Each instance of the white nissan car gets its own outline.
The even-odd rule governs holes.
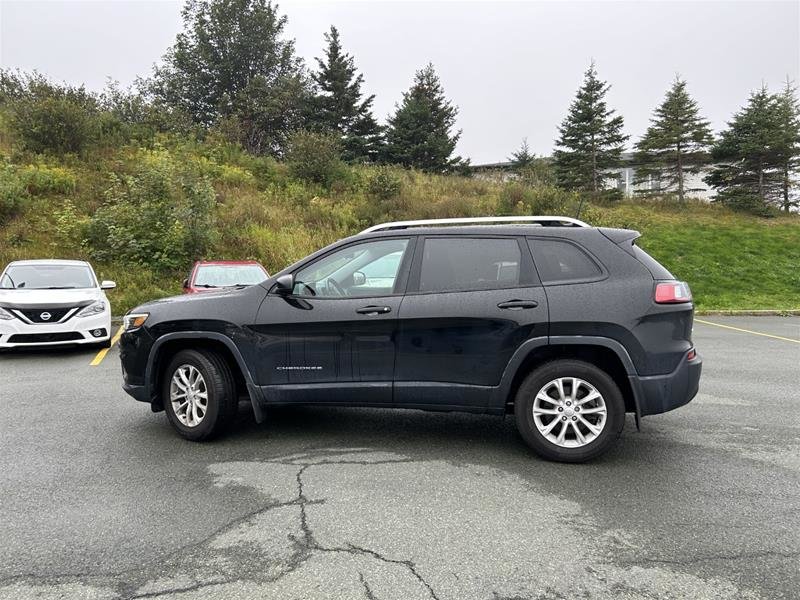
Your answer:
[[[104,291],[116,287],[113,281],[99,283],[93,269],[88,262],[68,260],[24,260],[10,263],[0,275],[0,349],[67,344],[86,344],[109,347],[111,338],[111,316],[110,305]]]

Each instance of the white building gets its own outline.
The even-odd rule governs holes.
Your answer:
[[[625,196],[633,196],[638,192],[644,192],[658,188],[658,182],[650,176],[647,180],[636,183],[636,166],[633,153],[627,152],[622,155],[624,164],[622,168],[608,171],[609,175],[608,183],[610,187],[615,185]],[[684,186],[687,197],[693,197],[709,201],[715,193],[714,189],[707,185],[703,180],[708,174],[708,170],[701,170],[698,174],[685,173]]]
[[[625,196],[633,196],[640,192],[645,192],[649,190],[658,189],[658,182],[653,178],[637,183],[636,178],[636,166],[633,152],[627,152],[622,155],[624,167],[607,171],[606,186],[618,188]],[[472,171],[478,178],[504,181],[515,179],[517,175],[512,171],[512,162],[500,162],[470,166]],[[709,201],[716,192],[702,180],[708,175],[708,170],[703,170],[696,174],[686,173],[684,183],[687,196]]]

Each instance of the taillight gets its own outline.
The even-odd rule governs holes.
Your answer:
[[[655,302],[664,304],[679,303],[687,303],[691,301],[692,297],[688,284],[681,282],[671,281],[673,282],[664,282],[656,284],[655,293]]]
[[[693,347],[687,354],[687,360],[689,361],[694,360],[697,356],[696,351]]]

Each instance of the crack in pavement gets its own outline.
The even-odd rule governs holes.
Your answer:
[[[624,561],[619,564],[626,566],[633,565],[639,565],[643,563],[669,564],[678,565],[689,565],[700,562],[728,561],[745,560],[774,557],[779,558],[795,558],[800,556],[800,552],[764,551],[760,552],[733,554],[721,554],[702,556],[683,559],[660,559],[648,557],[642,557],[635,560]]]
[[[388,558],[376,551],[347,543],[347,547],[324,547],[317,542],[309,525],[306,509],[306,505],[320,502],[308,500],[304,493],[302,475],[310,467],[333,463],[327,463],[313,463],[303,465],[296,474],[296,478],[298,489],[298,496],[296,500],[300,507],[301,530],[303,534],[302,548],[305,549],[305,560],[314,551],[333,553],[344,553],[371,557],[386,563],[404,566],[427,590],[433,600],[440,600],[428,582],[422,577],[413,561]],[[388,462],[411,462],[409,461],[384,461]]]
[[[225,523],[201,539],[172,549],[163,555],[132,568],[109,572],[88,571],[77,573],[60,573],[48,575],[33,573],[18,574],[0,579],[0,586],[5,587],[18,583],[34,583],[38,586],[46,585],[53,586],[74,583],[100,588],[105,587],[121,600],[131,600],[161,597],[229,584],[246,579],[238,572],[236,577],[219,578],[207,581],[199,581],[190,585],[138,593],[147,583],[154,582],[152,570],[170,556],[201,548],[222,535],[244,524],[252,523],[262,514],[285,507],[297,506],[300,514],[300,528],[303,536],[302,540],[294,539],[295,551],[285,569],[274,577],[257,578],[269,583],[274,583],[298,569],[315,552],[343,552],[366,555],[391,563],[406,566],[411,574],[429,590],[433,599],[439,600],[418,572],[412,561],[401,561],[382,557],[379,553],[355,547],[345,548],[326,548],[317,543],[308,522],[307,507],[326,503],[324,499],[310,499],[305,496],[302,477],[307,469],[314,466],[343,465],[367,465],[414,462],[413,459],[401,458],[390,460],[369,460],[327,459],[324,455],[337,456],[366,453],[366,449],[353,450],[335,450],[303,453],[296,458],[263,460],[258,462],[283,465],[289,467],[299,467],[295,476],[297,487],[297,496],[287,501],[269,503]],[[183,565],[177,564],[170,569],[176,575],[180,575]],[[317,455],[321,460],[308,462]],[[365,589],[370,588],[364,579]]]
[[[379,600],[378,598],[371,589],[363,574],[364,573],[359,572],[359,577],[362,584],[364,586],[365,596],[368,600]]]
[[[210,582],[204,582],[195,584],[190,586],[171,588],[163,590],[126,596],[122,596],[127,600],[136,600],[148,598],[157,598],[172,594],[185,593],[216,586],[237,582],[234,578],[233,580],[222,580]]]
[[[428,498],[424,495],[446,468],[437,463],[398,456],[396,460],[385,460],[394,455],[361,449],[311,452],[256,461],[232,461],[207,466],[217,477],[214,485],[251,487],[262,495],[257,508],[230,520],[203,537],[141,567],[109,574],[70,574],[42,579],[30,574],[5,579],[20,583],[4,589],[0,579],[0,597],[14,598],[27,594],[68,598],[72,589],[47,589],[48,585],[76,586],[78,590],[100,593],[105,597],[132,600],[166,597],[211,588],[210,595],[280,595],[300,594],[310,579],[311,585],[326,586],[334,575],[348,590],[345,596],[375,600],[387,590],[407,587],[406,597],[428,597],[434,600],[462,596],[466,589],[482,587],[485,596],[501,600],[548,599],[584,596],[596,589],[637,598],[663,598],[658,591],[674,584],[672,569],[641,566],[638,562],[684,566],[701,561],[750,559],[766,556],[792,558],[798,554],[771,552],[714,555],[688,560],[661,560],[632,556],[629,564],[615,560],[615,566],[598,571],[586,566],[591,581],[561,589],[560,561],[540,561],[543,574],[533,585],[513,585],[522,572],[498,568],[497,580],[481,582],[481,568],[460,572],[466,581],[451,587],[461,579],[457,571],[446,581],[438,579],[440,564],[436,552],[408,543],[383,542],[392,531],[378,506],[363,514],[342,512],[339,483],[345,498],[368,499],[362,481],[374,472],[360,467],[415,462],[404,467],[376,469],[377,481],[400,481],[391,492],[424,504]],[[577,507],[564,507],[554,516],[547,510],[533,513],[532,535],[538,535],[538,522],[556,523],[566,534],[592,525],[582,521]],[[494,528],[484,525],[480,515],[505,504],[504,494],[477,497],[467,508],[473,524],[485,535],[494,536]],[[456,479],[465,491],[473,489],[475,477],[501,477],[495,473],[475,468]],[[681,583],[687,590],[696,590],[707,584],[689,574]],[[509,492],[528,493],[528,484],[501,478],[512,487]],[[395,528],[409,521],[403,510],[390,513]],[[350,526],[335,525],[340,513],[363,524]],[[733,598],[738,591],[728,587],[724,598]],[[473,556],[474,567],[483,564],[481,556]],[[513,544],[505,543],[501,551],[511,552]],[[311,467],[321,467],[311,478]],[[328,504],[315,512],[312,507]],[[631,566],[632,572],[618,571]],[[397,587],[386,587],[389,580]]]

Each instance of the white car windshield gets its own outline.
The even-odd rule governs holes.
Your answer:
[[[0,280],[0,289],[71,289],[96,287],[95,279],[89,267],[84,265],[43,265],[12,265],[7,268]]]

